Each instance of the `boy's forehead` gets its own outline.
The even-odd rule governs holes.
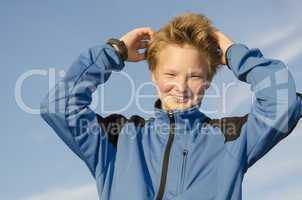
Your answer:
[[[178,73],[176,72],[182,71],[194,73],[196,72],[199,73],[197,72],[202,72],[203,70],[203,66],[199,65],[171,65],[165,64],[167,65],[159,65],[158,68],[160,71],[165,71],[173,73]]]
[[[201,54],[195,47],[189,46],[188,45],[180,47],[181,46],[172,45],[168,45],[168,46],[161,50],[159,54],[158,58],[160,62],[183,62],[196,63],[200,63],[201,61]]]
[[[192,61],[192,60],[187,62],[173,59],[166,58],[168,59],[161,59],[156,68],[157,69],[158,69],[161,71],[177,72],[181,71],[192,72],[201,72],[206,68],[204,64],[203,65],[201,61]]]

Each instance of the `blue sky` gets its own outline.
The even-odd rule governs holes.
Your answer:
[[[285,62],[295,78],[297,90],[302,92],[302,29],[300,8],[302,7],[302,2],[298,0],[259,0],[249,1],[233,0],[223,1],[213,0],[195,1],[191,0],[183,1],[143,1],[134,0],[130,1],[116,0],[107,1],[91,0],[39,1],[35,0],[21,1],[0,1],[1,46],[0,50],[1,74],[1,111],[0,169],[0,200],[64,200],[68,199],[77,200],[97,199],[94,182],[87,168],[63,143],[38,115],[26,112],[17,102],[15,91],[21,76],[35,69],[45,73],[51,68],[57,71],[66,70],[82,51],[94,45],[104,43],[108,37],[119,37],[136,27],[147,26],[157,29],[173,17],[187,11],[203,13],[211,19],[216,27],[223,31],[237,42],[243,43],[250,47],[260,48],[265,56],[281,59]],[[243,188],[243,199],[251,200],[256,199],[278,200],[288,199],[295,200],[302,199],[302,178],[301,139],[301,121],[293,133],[250,169],[245,178]],[[231,72],[224,68],[217,73],[214,81],[221,91],[224,85],[231,85],[226,97],[227,110],[222,110],[222,99],[205,98],[201,109],[218,108],[218,112],[211,116],[220,116],[239,115],[249,111],[251,94],[247,85],[236,80]],[[36,75],[25,80],[22,85],[21,96],[28,107],[38,109],[41,100],[48,90],[48,76]],[[115,73],[104,86],[106,94],[106,108],[113,109],[126,104],[129,93],[125,78]],[[141,83],[151,80],[145,61],[139,63],[126,63],[125,72],[131,76],[137,88]],[[133,102],[127,110],[121,112],[125,115],[138,114],[148,117],[147,113],[142,113]],[[153,100],[149,100],[144,106],[150,110],[153,105]],[[207,93],[215,91],[211,87]],[[153,91],[151,87],[144,92]],[[126,98],[119,98],[122,94]]]

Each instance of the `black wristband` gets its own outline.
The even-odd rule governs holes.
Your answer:
[[[113,46],[113,44],[117,45],[118,49],[119,49],[120,55],[123,61],[126,61],[128,58],[128,51],[127,47],[124,42],[124,41],[114,38],[110,38],[107,40],[107,44],[111,44],[109,45]]]

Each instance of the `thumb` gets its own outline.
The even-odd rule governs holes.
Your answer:
[[[138,52],[137,52],[135,60],[138,61],[146,60],[145,59],[146,57],[145,52],[140,53]]]

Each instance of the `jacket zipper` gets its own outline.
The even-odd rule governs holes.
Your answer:
[[[172,111],[169,111],[168,113],[170,124],[170,128],[168,140],[165,150],[164,154],[164,158],[162,168],[161,178],[160,183],[158,195],[157,194],[156,200],[162,200],[164,194],[166,182],[168,169],[169,163],[169,158],[173,141],[174,139],[174,129],[175,121],[174,116]]]
[[[183,192],[184,184],[185,175],[187,162],[187,158],[188,150],[186,149],[184,149],[182,153],[182,159],[183,157],[182,162],[181,174],[180,187],[180,192]]]

